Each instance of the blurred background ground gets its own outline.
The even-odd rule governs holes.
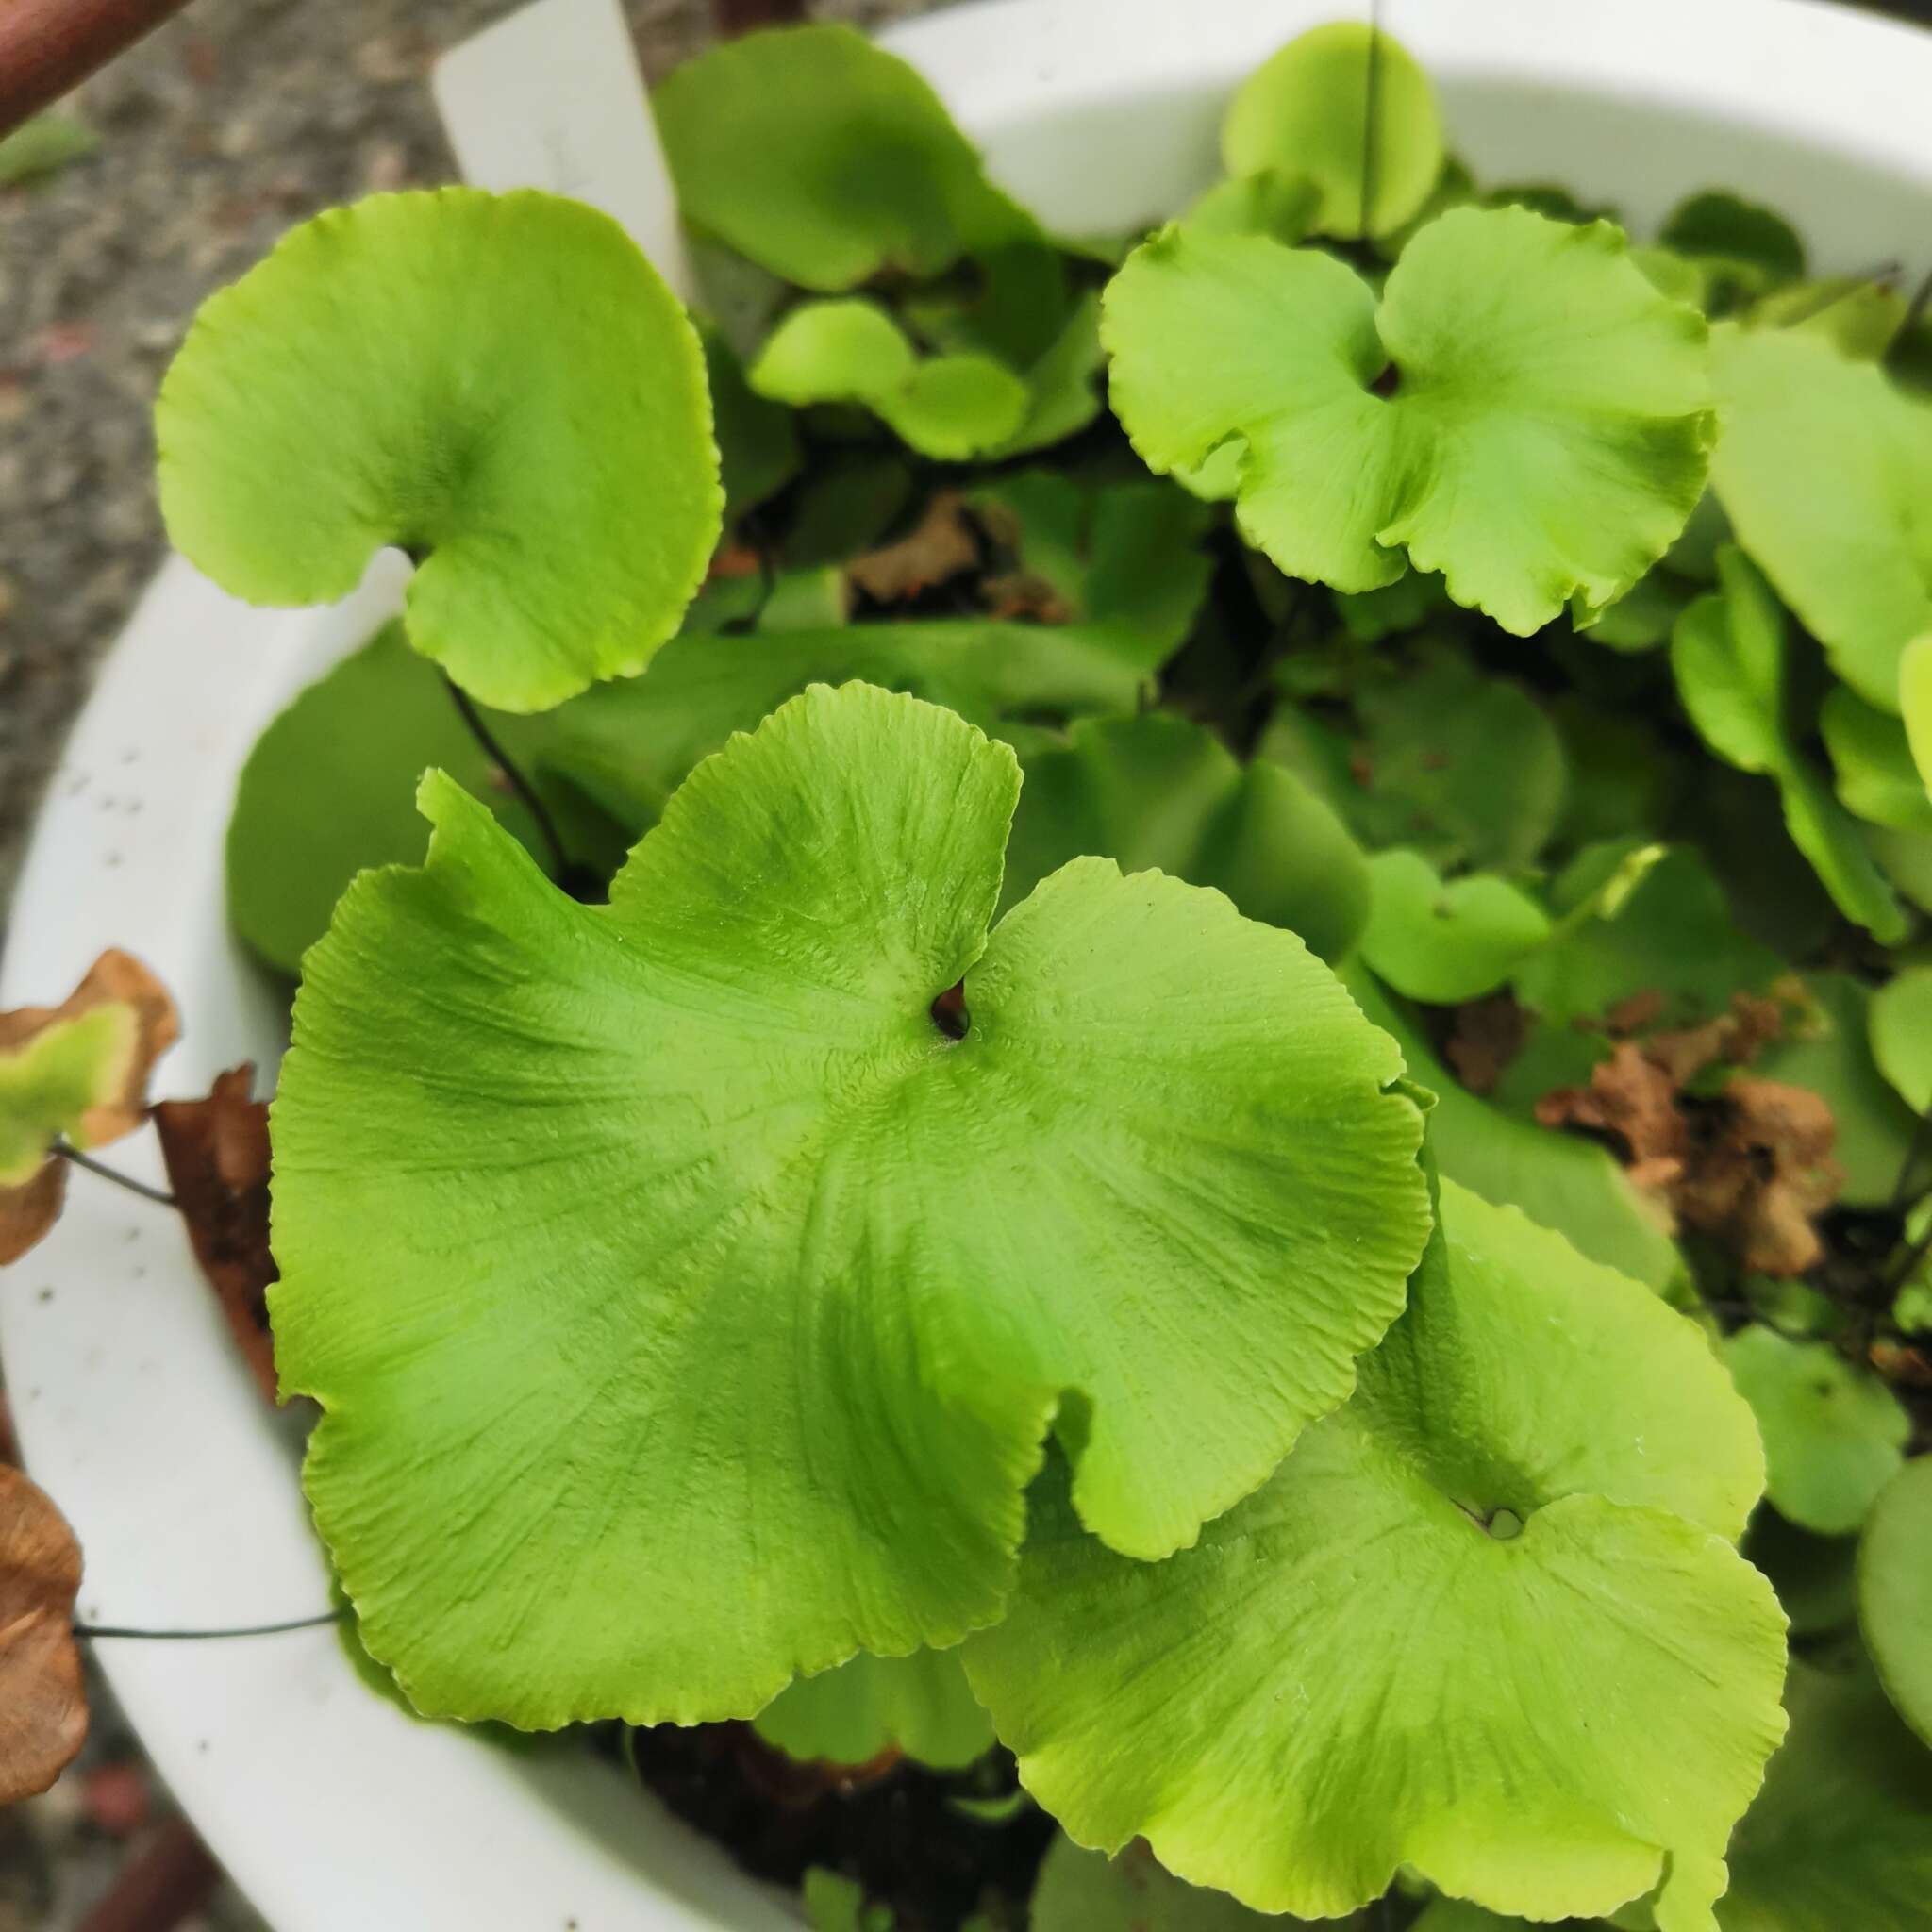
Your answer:
[[[449,178],[455,171],[430,106],[425,75],[434,55],[510,9],[511,0],[194,0],[185,12],[64,104],[99,138],[92,154],[32,183],[0,190],[0,929],[27,828],[71,719],[162,548],[153,491],[149,409],[158,378],[201,299],[258,258],[286,227],[320,208],[370,191]],[[0,1814],[0,1932],[266,1932],[230,1886],[208,1884],[171,1806],[96,1674],[89,1747],[50,1794]],[[647,76],[656,77],[704,42],[711,25],[708,0],[626,0]],[[813,0],[813,16],[872,24],[923,10],[944,0]]]

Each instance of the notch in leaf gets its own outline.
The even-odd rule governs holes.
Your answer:
[[[595,908],[558,894],[479,805],[433,774],[422,800],[437,828],[425,868],[362,874],[308,958],[274,1115],[276,1350],[286,1388],[323,1402],[305,1482],[370,1646],[425,1711],[549,1727],[593,1714],[680,1723],[754,1713],[790,1679],[850,1657],[949,1645],[1003,1613],[1045,1432],[1067,1446],[1080,1520],[1135,1557],[1164,1557],[1265,1477],[1305,1425],[1346,1397],[1358,1355],[1393,1321],[1428,1226],[1416,1105],[1397,1091],[1402,1057],[1294,936],[1243,921],[1221,895],[1089,858],[1062,867],[989,932],[1020,774],[1011,753],[947,711],[864,686],[818,686],[696,768]],[[964,1036],[935,1023],[933,1000],[963,978]]]
[[[160,501],[172,541],[221,586],[252,604],[298,605],[330,602],[354,589],[375,550],[395,544],[417,560],[404,617],[410,642],[479,700],[508,711],[541,711],[601,679],[636,674],[675,630],[719,538],[722,494],[701,343],[677,300],[619,226],[595,209],[548,194],[448,189],[370,198],[297,226],[253,271],[206,303],[162,385],[157,407]]]
[[[1273,1479],[1163,1565],[1134,1565],[1082,1534],[1056,1469],[1041,1479],[1012,1613],[966,1645],[967,1673],[1033,1793],[1079,1841],[1108,1849],[1143,1835],[1167,1870],[1267,1911],[1337,1917],[1379,1895],[1405,1863],[1457,1897],[1538,1919],[1599,1915],[1656,1888],[1661,1932],[1714,1932],[1724,1847],[1783,1729],[1784,1622],[1769,1586],[1732,1548],[1762,1485],[1763,1462],[1750,1414],[1697,1331],[1638,1284],[1582,1258],[1559,1237],[1443,1180],[1440,1228],[1413,1282],[1408,1310],[1363,1368],[1352,1403],[1307,1433]]]
[[[1702,316],[1661,296],[1630,262],[1622,232],[1605,222],[1574,226],[1512,208],[1457,208],[1421,228],[1391,273],[1382,297],[1337,258],[1256,237],[1165,231],[1136,251],[1107,289],[1101,332],[1111,359],[1110,401],[1137,450],[1155,471],[1187,474],[1239,442],[1235,505],[1243,532],[1287,574],[1357,594],[1396,581],[1407,567],[1442,573],[1450,596],[1525,636],[1565,609],[1586,624],[1628,591],[1681,532],[1702,491],[1714,433]]]

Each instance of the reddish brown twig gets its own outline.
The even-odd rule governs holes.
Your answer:
[[[124,1865],[106,1897],[83,1919],[78,1932],[172,1932],[181,1922],[201,1909],[218,1883],[220,1870],[187,1822],[175,1818],[161,1827],[145,1848]]]
[[[181,9],[187,0],[7,0],[0,7],[0,138],[8,133]]]

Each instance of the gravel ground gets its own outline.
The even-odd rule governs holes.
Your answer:
[[[8,897],[27,829],[71,719],[163,547],[153,491],[149,409],[158,378],[200,300],[257,259],[287,226],[321,207],[371,191],[451,177],[454,168],[431,108],[425,77],[434,55],[510,8],[504,0],[197,0],[181,16],[83,89],[70,107],[101,139],[92,156],[36,183],[0,192],[0,909]],[[82,1758],[46,1797],[0,1814],[0,1932],[75,1932],[128,1863],[164,1840],[173,1810],[104,1690],[96,1684],[92,1734]],[[702,43],[710,25],[708,0],[626,0],[648,76],[658,76]],[[200,1913],[179,1924],[201,1932],[267,1932],[262,1923],[225,1884]],[[814,15],[874,24],[944,0],[817,0]]]

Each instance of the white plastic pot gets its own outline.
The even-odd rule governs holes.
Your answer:
[[[149,1749],[214,1849],[280,1932],[598,1932],[796,1924],[789,1903],[749,1883],[575,1743],[539,1743],[521,1753],[410,1719],[364,1687],[327,1628],[223,1643],[102,1646],[108,1674]],[[1932,246],[1932,39],[1864,16],[1783,0],[1391,0],[1385,24],[1420,56],[1442,90],[1454,144],[1484,181],[1555,181],[1617,205],[1641,234],[1685,192],[1730,186],[1795,218],[1822,271],[1853,271]],[[68,1512],[87,1553],[80,1609],[88,1621],[165,1626],[226,1625],[296,1618],[326,1607],[328,1580],[297,1489],[298,1441],[265,1410],[225,1331],[172,1215],[77,1177],[65,1221],[44,1247],[0,1278],[0,1337],[16,1419],[31,1469]],[[109,942],[141,954],[176,992],[187,1034],[161,1070],[158,1091],[189,1094],[239,1058],[274,1061],[283,1026],[279,996],[249,965],[225,929],[221,851],[234,779],[258,731],[298,688],[365,636],[396,595],[401,569],[384,558],[356,598],[329,612],[269,614],[235,605],[177,560],[164,569],[111,658],[53,785],[14,909],[0,1004],[57,999]],[[889,42],[928,75],[1009,189],[1065,232],[1120,228],[1174,209],[1214,176],[1218,113],[1231,85],[1278,43],[1339,11],[1333,0],[1009,0],[961,8],[892,32]],[[150,1146],[117,1149],[131,1170],[159,1178]]]

